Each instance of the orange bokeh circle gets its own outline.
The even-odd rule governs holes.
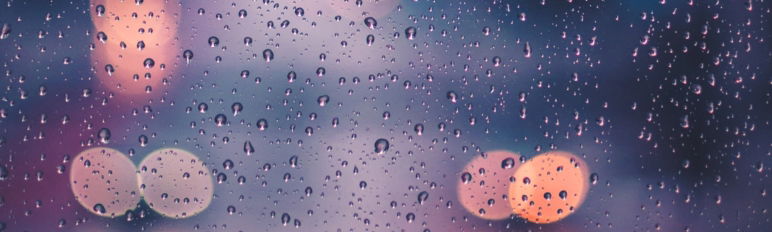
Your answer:
[[[179,47],[176,39],[181,6],[175,1],[146,1],[139,5],[131,1],[118,1],[92,0],[90,8],[91,16],[94,26],[92,42],[95,46],[91,58],[98,81],[109,90],[119,96],[124,95],[136,96],[142,94],[152,96],[158,93],[163,79],[167,77],[173,72]],[[103,41],[99,40],[100,34],[105,34],[107,39]],[[152,66],[144,62],[148,59],[152,60]],[[112,67],[108,73],[108,65]]]
[[[580,158],[570,153],[559,151],[552,151],[541,154],[526,162],[516,170],[513,176],[515,182],[509,185],[509,201],[514,213],[520,217],[534,223],[543,224],[556,222],[575,212],[585,199],[589,188],[589,171],[585,162]]]

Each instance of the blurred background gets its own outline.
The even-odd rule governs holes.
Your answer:
[[[9,0],[0,6],[0,71],[0,231],[767,231],[771,225],[769,189],[772,185],[771,76],[772,4],[764,0],[720,1],[605,1],[577,0],[500,1],[354,0],[306,1],[253,0],[211,1],[148,0],[38,1]],[[69,172],[79,152],[96,147],[115,148],[137,165],[153,151],[165,148],[185,149],[199,158],[212,178],[211,204],[198,214],[184,218],[164,217],[141,199],[130,213],[118,216],[100,216],[78,202]],[[535,223],[515,214],[494,220],[461,205],[463,171],[472,160],[496,149],[522,155],[516,166],[543,153],[560,150],[577,156],[586,169],[575,184],[588,188],[581,205],[560,221],[545,224]],[[510,204],[502,198],[494,204]]]

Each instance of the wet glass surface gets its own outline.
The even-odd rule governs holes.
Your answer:
[[[771,5],[768,0],[708,1],[681,0],[636,1],[548,0],[524,1],[331,0],[323,1],[238,0],[228,1],[133,0],[50,1],[6,0],[0,7],[0,231],[767,231],[772,225],[768,190],[771,186],[772,130]]]

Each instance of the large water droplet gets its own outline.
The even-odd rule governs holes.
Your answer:
[[[377,139],[374,144],[374,151],[379,154],[382,154],[388,151],[390,145],[388,140],[381,138],[379,139]]]

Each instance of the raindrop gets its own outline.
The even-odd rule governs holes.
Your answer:
[[[448,91],[446,95],[448,100],[449,100],[453,103],[457,103],[458,99],[458,94],[453,91]]]
[[[424,125],[419,123],[414,126],[414,130],[418,136],[423,135],[424,127]]]
[[[515,166],[515,162],[514,158],[510,157],[503,159],[500,167],[504,169],[509,169],[514,167]]]
[[[227,181],[227,176],[226,174],[221,172],[222,173],[219,173],[216,177],[217,183],[220,184],[221,184]]]
[[[220,127],[226,124],[227,124],[227,117],[223,114],[217,114],[214,119],[216,126]]]
[[[220,42],[218,37],[212,36],[210,38],[209,36],[208,43],[210,47],[215,47],[219,45],[219,41]]]
[[[317,103],[318,101],[319,106],[323,107],[329,102],[330,98],[328,95],[322,95],[317,98]]]
[[[106,43],[106,42],[108,38],[106,34],[107,33],[105,33],[101,31],[97,33],[97,38],[100,42],[105,43]],[[5,31],[5,27],[3,28],[4,30],[2,31]]]
[[[366,43],[368,46],[372,46],[372,43],[373,45],[375,39],[374,35],[370,34],[368,35],[367,35],[366,39]]]
[[[236,102],[231,105],[231,109],[234,116],[238,115],[243,109],[243,105],[239,102]]]
[[[263,131],[268,128],[268,123],[266,119],[259,119],[256,123],[258,130]]]
[[[255,149],[252,144],[251,141],[245,141],[243,146],[243,150],[246,155],[249,156],[255,152]]]
[[[223,167],[225,170],[229,170],[233,168],[234,166],[234,162],[232,160],[228,159],[226,159],[223,163]]]
[[[417,199],[420,205],[422,205],[428,200],[429,194],[428,192],[424,191],[423,191],[418,194],[418,198]]]
[[[193,57],[193,52],[190,50],[185,50],[183,53],[183,57],[186,61],[187,64],[189,64]]]
[[[377,27],[377,23],[378,24],[376,19],[372,17],[367,17],[364,19],[364,23],[368,28],[373,29],[375,29]]]
[[[359,184],[360,189],[365,189],[367,186],[367,182],[363,181],[360,181]]]
[[[408,213],[405,217],[408,223],[412,223],[415,220],[416,216],[415,214],[411,212],[412,213]]]
[[[418,30],[414,27],[409,27],[405,29],[405,34],[408,40],[413,40],[415,38],[417,31]]]
[[[97,5],[95,8],[96,15],[100,17],[105,15],[104,14],[106,10],[105,6],[100,4],[101,5]]]
[[[148,143],[148,137],[145,135],[140,135],[138,138],[138,140],[140,144],[141,147],[145,147]]]
[[[283,213],[281,217],[281,222],[283,226],[285,226],[289,223],[291,219],[289,214],[287,213]]]
[[[465,172],[461,174],[461,179],[462,183],[467,184],[471,182],[472,180],[472,174],[468,172]]]
[[[253,38],[248,36],[246,37],[244,37],[243,42],[245,46],[250,47],[253,43]]]
[[[532,53],[531,47],[529,42],[526,42],[523,49],[524,57],[526,58],[530,58]]]
[[[93,212],[95,212],[101,215],[104,215],[106,213],[106,209],[104,205],[100,203],[98,203],[93,206]]]
[[[270,49],[265,49],[262,53],[263,57],[266,62],[269,62],[273,60],[274,58],[274,52]]]
[[[150,58],[146,58],[143,62],[143,66],[147,69],[153,68],[155,64],[155,61],[154,60]]]
[[[109,129],[107,128],[102,128],[98,131],[97,136],[97,137],[101,143],[105,144],[109,143],[111,137],[111,133]]]
[[[374,151],[379,154],[382,154],[388,151],[390,145],[388,140],[381,138],[379,139],[377,139],[374,144]]]
[[[304,12],[305,13],[303,8],[297,7],[299,8],[296,8],[294,12],[296,13],[294,14],[301,17],[304,16]]]

